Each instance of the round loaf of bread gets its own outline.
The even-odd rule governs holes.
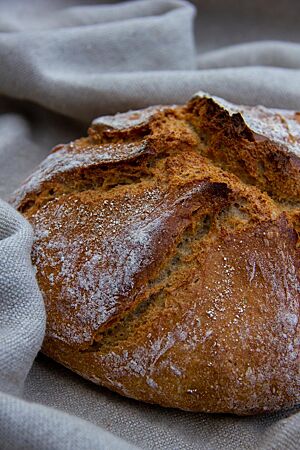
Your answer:
[[[200,92],[184,106],[161,106],[99,118],[93,122],[86,137],[56,148],[16,193],[12,202],[32,224],[35,232],[33,258],[47,313],[47,328],[42,352],[86,378],[121,394],[138,400],[191,411],[234,413],[244,415],[290,407],[300,402],[300,336],[299,317],[300,295],[298,235],[300,220],[300,114],[257,107],[236,106],[216,97]]]

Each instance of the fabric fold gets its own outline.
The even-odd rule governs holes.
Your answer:
[[[199,69],[230,68],[248,66],[264,66],[277,67],[293,69],[300,69],[300,44],[288,42],[274,41],[262,41],[260,42],[252,42],[223,48],[199,55],[197,67]]]
[[[16,449],[29,450],[71,450],[75,449],[86,450],[135,450],[135,446],[88,422],[48,407],[40,405],[33,404],[6,394],[0,393],[0,424],[1,450],[8,450]]]
[[[33,232],[30,225],[23,217],[4,202],[0,201],[0,326],[0,389],[9,393],[18,393],[22,391],[24,381],[35,357],[40,348],[43,339],[45,327],[45,313],[42,299],[31,263],[30,255],[33,238]]]
[[[127,2],[88,0],[13,0],[0,2],[0,195],[7,199],[12,192],[45,156],[53,145],[80,137],[94,117],[159,104],[185,103],[196,91],[203,90],[236,103],[300,110],[300,43],[296,42],[295,19],[299,6],[298,0],[280,0],[275,4],[271,1],[248,0],[244,2],[213,0],[208,2],[176,0],[139,0]],[[247,418],[193,414],[148,406],[125,399],[94,386],[52,362],[37,360],[30,369],[42,343],[45,327],[45,314],[42,296],[38,288],[30,258],[33,231],[24,218],[4,202],[0,200],[0,447],[6,449],[60,450],[152,448],[177,449],[204,449],[295,450],[299,447],[300,415],[297,410],[270,415]],[[276,28],[287,41],[271,40],[270,17],[277,20]],[[195,6],[198,7],[198,22],[194,33]],[[257,30],[260,40],[253,43],[253,36]],[[281,17],[276,19],[277,9]]]

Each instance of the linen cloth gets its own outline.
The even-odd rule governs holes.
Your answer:
[[[272,107],[300,109],[300,33],[299,29],[300,3],[296,0],[263,1],[209,0],[192,4],[182,0],[141,0],[129,2],[108,2],[73,0],[9,0],[0,2],[0,196],[5,199],[47,154],[51,146],[83,135],[91,119],[102,114],[109,114],[156,104],[182,103],[200,89],[238,103],[261,104]],[[30,260],[33,233],[29,224],[7,204],[0,201],[0,449],[193,449],[300,449],[300,409],[262,416],[240,418],[227,415],[194,414],[147,405],[121,397],[86,381],[41,355],[32,364],[42,342],[45,325],[45,312]],[[192,27],[197,11],[196,26]]]

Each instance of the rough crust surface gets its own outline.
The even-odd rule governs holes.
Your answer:
[[[156,107],[96,119],[91,126],[88,136],[66,145],[59,145],[15,194],[13,203],[31,222],[35,231],[33,258],[47,311],[47,330],[42,352],[88,379],[129,397],[165,406],[197,411],[251,414],[293,406],[300,401],[300,343],[299,310],[300,294],[298,237],[300,210],[300,134],[299,113],[233,105],[219,98],[200,92],[184,106]]]

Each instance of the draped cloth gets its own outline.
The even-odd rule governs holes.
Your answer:
[[[47,154],[52,146],[82,136],[93,117],[159,104],[183,103],[200,89],[237,103],[300,110],[300,35],[298,23],[300,4],[297,0],[273,1],[246,0],[242,2],[214,0],[190,3],[182,0],[142,0],[127,2],[111,2],[64,0],[8,0],[0,3],[0,196],[5,200],[22,181]],[[4,201],[0,201],[0,445],[1,449],[157,449],[297,449],[300,441],[300,413],[295,409],[274,414],[240,418],[227,415],[195,414],[148,405],[124,398],[86,381],[43,356],[36,357],[43,339],[45,328],[45,310],[30,259],[33,232],[29,224]]]

